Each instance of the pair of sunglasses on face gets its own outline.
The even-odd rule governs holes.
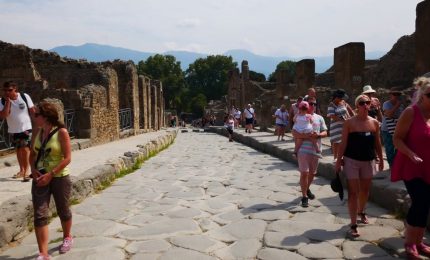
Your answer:
[[[367,100],[369,101],[362,101],[364,100],[358,102],[359,107],[360,106],[369,105],[371,104],[371,101]]]

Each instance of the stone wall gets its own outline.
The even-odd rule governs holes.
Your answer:
[[[164,111],[164,101],[162,97],[163,89],[159,89],[160,100],[156,103],[159,107],[151,109],[151,96],[150,79],[146,77],[141,80],[142,89],[140,93],[137,71],[135,65],[131,62],[119,61],[96,63],[83,60],[75,60],[61,57],[55,53],[32,49],[22,45],[14,45],[0,41],[0,84],[10,80],[17,82],[20,90],[29,94],[35,103],[47,97],[56,98],[62,101],[65,109],[75,111],[74,134],[75,138],[89,138],[96,143],[102,143],[120,138],[118,109],[123,108],[132,108],[132,122],[133,126],[132,133],[137,134],[141,128],[149,130],[153,127],[159,129],[164,126],[165,120],[157,120],[157,124],[152,125],[152,111],[156,112],[158,118]],[[157,84],[161,87],[161,81]],[[144,91],[144,85],[148,87]]]
[[[313,86],[315,82],[315,60],[313,59],[305,59],[298,61],[296,64],[296,75],[295,82],[297,85],[298,89],[307,89]]]
[[[416,46],[415,44],[416,52],[415,75],[418,76],[430,71],[430,10],[430,0],[420,2],[417,6],[416,11]]]

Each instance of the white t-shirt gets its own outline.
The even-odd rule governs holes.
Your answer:
[[[274,123],[279,124],[287,125],[288,123],[288,115],[289,117],[288,111],[286,111],[282,112],[281,109],[277,109],[275,113],[276,118],[276,122]]]
[[[25,102],[22,98],[20,93],[18,93],[18,98],[15,100],[11,100],[11,109],[10,114],[6,117],[8,128],[8,133],[20,133],[32,129],[31,119],[29,115],[28,109]],[[25,97],[26,97],[29,108],[32,108],[34,105],[29,95],[24,93]],[[0,111],[4,110],[4,105],[0,101]]]
[[[249,119],[253,118],[254,110],[253,108],[245,108],[243,114],[244,112],[245,118]]]
[[[235,117],[233,118],[240,119],[241,115],[241,111],[240,110],[236,110],[233,115]]]

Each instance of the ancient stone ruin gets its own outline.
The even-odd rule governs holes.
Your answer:
[[[228,110],[233,105],[242,110],[250,102],[256,109],[257,122],[263,130],[273,124],[272,114],[282,104],[291,105],[297,97],[306,95],[308,88],[315,86],[322,113],[326,113],[328,104],[331,100],[331,91],[340,87],[345,90],[350,97],[349,102],[353,103],[354,98],[361,93],[364,86],[369,84],[376,89],[382,101],[389,98],[386,94],[391,87],[399,87],[406,93],[410,93],[412,83],[414,78],[430,71],[430,22],[430,0],[425,0],[417,5],[416,31],[412,35],[402,37],[397,41],[389,52],[378,60],[365,60],[365,44],[361,42],[351,42],[334,48],[334,65],[324,73],[315,74],[315,61],[311,59],[304,59],[296,63],[296,74],[293,79],[286,71],[280,70],[276,72],[276,82],[255,82],[249,79],[249,66],[247,61],[242,62],[241,72],[237,69],[229,72],[227,104]]]
[[[70,59],[61,57],[55,53],[34,49],[21,45],[14,45],[0,41],[0,84],[10,80],[17,82],[21,91],[29,94],[35,103],[45,98],[55,98],[61,100],[64,106],[65,122],[71,135],[77,138],[89,138],[94,143],[103,143],[118,139],[123,136],[136,134],[147,131],[157,130],[165,126],[163,88],[162,83],[145,76],[138,76],[134,62],[117,60],[98,63]]]

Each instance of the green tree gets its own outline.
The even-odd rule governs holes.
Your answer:
[[[178,98],[184,90],[185,86],[185,82],[184,73],[181,68],[180,63],[174,56],[170,55],[165,55],[158,54],[149,57],[146,61],[140,61],[137,66],[138,74],[143,75],[147,75],[153,79],[160,80],[163,85],[163,91],[167,109],[176,109],[180,101]]]
[[[263,82],[266,81],[266,78],[264,74],[263,73],[259,73],[251,70],[249,72],[249,76],[250,80],[259,82]]]
[[[205,107],[207,103],[207,99],[204,94],[200,93],[195,96],[191,98],[191,102],[189,103],[190,107],[189,108],[195,115],[199,117],[203,116],[204,112],[204,107]]]
[[[189,65],[189,67],[186,72],[186,80],[192,96],[196,98],[199,94],[203,94],[206,100],[216,100],[221,99],[221,97],[227,94],[228,76],[228,71],[237,67],[237,63],[233,61],[231,56],[216,55],[198,59],[193,63]]]
[[[275,72],[271,73],[269,76],[269,81],[273,82],[276,81],[275,76],[276,76],[276,72],[282,69],[283,71],[284,69],[288,71],[288,74],[290,79],[294,79],[295,75],[296,67],[296,62],[288,60],[287,60],[279,63],[276,68]]]

